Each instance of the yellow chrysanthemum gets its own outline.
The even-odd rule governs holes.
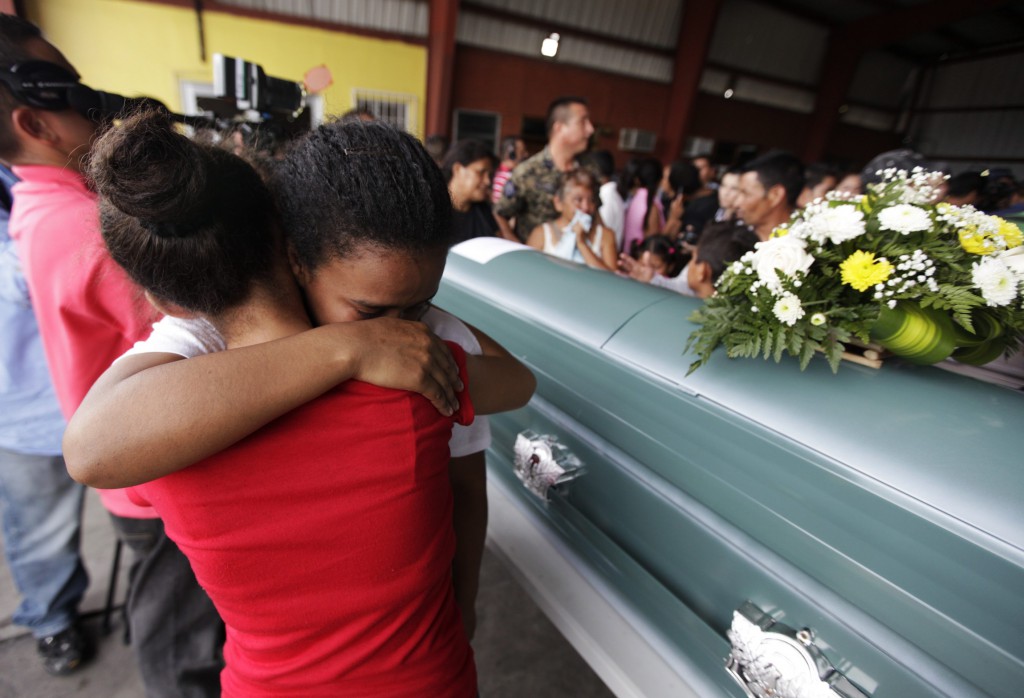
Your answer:
[[[962,247],[965,251],[971,254],[982,255],[988,255],[993,253],[998,250],[995,244],[992,240],[992,236],[979,230],[977,225],[967,225],[960,229],[958,233],[959,240]]]
[[[865,291],[874,286],[887,280],[893,271],[893,266],[884,258],[875,259],[874,253],[857,250],[840,264],[841,278],[844,283],[859,291]]]
[[[990,217],[982,226],[980,230],[978,225],[973,224],[965,226],[958,231],[960,243],[964,250],[971,254],[982,255],[989,255],[1003,250],[1017,247],[1024,243],[1024,236],[1015,224],[997,217]]]
[[[999,222],[999,235],[1001,235],[1006,245],[1006,249],[1011,249],[1024,244],[1024,235],[1016,224],[1001,218],[995,217]]]

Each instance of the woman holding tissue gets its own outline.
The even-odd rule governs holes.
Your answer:
[[[560,217],[536,227],[528,237],[527,244],[546,253],[568,260],[585,264],[593,268],[610,271],[615,269],[617,254],[614,236],[599,223],[594,223],[594,214],[597,209],[596,195],[597,179],[587,170],[577,169],[564,174],[553,198],[554,206]]]

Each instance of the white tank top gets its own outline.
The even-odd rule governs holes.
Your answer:
[[[562,230],[560,238],[557,243],[552,240],[553,233],[549,223],[543,223],[544,235],[544,246],[543,251],[548,254],[579,263],[585,263],[583,256],[577,248],[575,233],[570,230]],[[587,244],[597,257],[601,257],[600,251],[604,229],[599,223],[592,242],[588,240]]]

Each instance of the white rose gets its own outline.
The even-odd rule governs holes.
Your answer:
[[[804,273],[810,268],[815,258],[806,252],[806,243],[803,239],[790,235],[782,237],[772,238],[767,241],[758,243],[752,265],[756,271],[759,279],[768,288],[774,292],[782,291],[778,271],[792,278],[799,273]]]
[[[1018,278],[1024,280],[1024,246],[1019,246],[1000,253],[996,256],[1001,261],[1011,270],[1016,274]]]

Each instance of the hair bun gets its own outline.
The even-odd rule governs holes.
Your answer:
[[[127,216],[135,218],[149,231],[162,237],[188,237],[210,216],[210,204],[207,183],[210,156],[190,140],[176,131],[168,115],[155,111],[144,111],[135,114],[105,132],[92,149],[89,172],[98,193],[105,202]]]

